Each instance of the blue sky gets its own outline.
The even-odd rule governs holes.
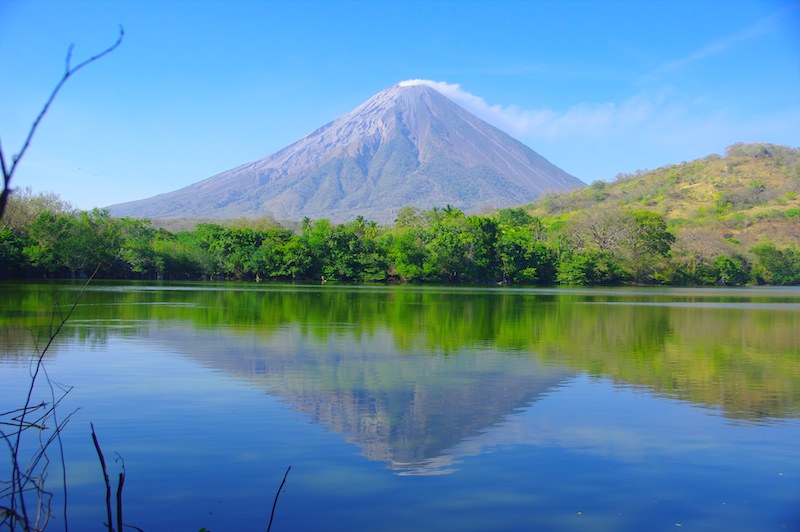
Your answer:
[[[69,44],[74,44],[73,63],[114,43],[120,24],[125,28],[124,42],[114,53],[83,70],[68,82],[45,118],[15,176],[14,186],[55,192],[81,209],[100,207],[171,191],[273,153],[357,106],[377,92],[406,79],[434,80],[450,97],[586,182],[613,179],[617,173],[653,168],[722,152],[731,143],[761,141],[800,147],[800,1],[675,0],[667,1],[324,1],[309,2],[245,1],[72,1],[0,0],[0,141],[7,159],[19,150],[30,125],[62,73]]]

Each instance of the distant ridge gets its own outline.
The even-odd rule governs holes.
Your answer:
[[[176,191],[109,207],[112,215],[156,219],[194,217],[221,219],[270,215],[279,220],[290,220],[328,218],[337,222],[350,220],[359,215],[384,223],[392,222],[398,210],[405,206],[427,208],[449,204],[468,212],[519,205],[529,202],[545,193],[559,193],[583,187],[583,183],[520,142],[468,112],[428,85],[404,82],[382,91],[354,110],[285,148],[263,159],[237,167]]]

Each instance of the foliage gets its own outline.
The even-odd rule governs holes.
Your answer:
[[[106,210],[75,211],[53,194],[35,195],[26,189],[10,197],[6,220],[0,226],[0,277],[84,277],[96,267],[100,278],[279,280],[308,280],[332,282],[492,283],[513,284],[615,284],[619,283],[693,285],[799,284],[797,261],[800,155],[797,150],[769,145],[735,145],[726,155],[619,177],[614,183],[595,182],[585,190],[546,198],[528,208],[507,208],[488,215],[470,216],[450,206],[425,210],[409,207],[400,208],[394,226],[381,226],[360,216],[345,224],[305,218],[296,228],[284,227],[269,218],[197,224],[192,229],[175,232],[153,226],[149,221],[111,218]]]
[[[96,268],[99,278],[279,280],[304,280],[352,282],[415,282],[590,285],[628,282],[713,285],[738,285],[753,282],[771,284],[798,283],[796,249],[763,244],[754,248],[752,255],[731,251],[733,243],[718,248],[708,244],[703,233],[685,231],[674,237],[663,216],[653,211],[600,209],[576,217],[563,224],[540,219],[521,209],[505,209],[492,216],[468,216],[450,206],[426,211],[406,208],[395,227],[381,227],[360,217],[346,224],[334,224],[326,219],[305,221],[299,233],[274,223],[261,228],[200,223],[193,230],[176,233],[153,228],[147,220],[115,219],[102,210],[69,212],[45,210],[26,226],[4,225],[0,231],[0,273],[5,277],[84,277]]]
[[[529,214],[522,209],[503,209],[498,214],[497,220],[500,233],[497,243],[497,248],[502,282],[508,284],[531,283],[538,282],[544,284],[550,284],[554,281],[556,267],[552,250],[542,241],[546,233],[542,220]]]
[[[800,285],[800,251],[796,246],[778,250],[772,243],[763,243],[752,250],[757,259],[757,266],[755,272],[755,277],[758,282],[766,284],[787,285]]]
[[[557,282],[562,285],[606,285],[618,283],[626,277],[620,266],[609,252],[589,249],[583,252],[574,252],[566,254],[558,264],[556,276]]]

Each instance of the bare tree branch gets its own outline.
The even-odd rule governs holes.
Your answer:
[[[55,409],[69,391],[62,388],[62,396],[57,399],[50,379],[43,365],[44,356],[78,304],[76,300],[65,315],[61,315],[61,322],[54,328],[52,322],[49,340],[42,351],[35,359],[35,367],[31,375],[31,381],[23,407],[15,411],[3,413],[0,417],[18,412],[12,419],[15,432],[8,434],[0,429],[0,438],[7,444],[11,456],[12,468],[10,481],[2,483],[1,494],[9,499],[9,506],[0,506],[0,525],[14,531],[19,524],[25,530],[40,530],[45,527],[51,515],[50,508],[51,493],[44,489],[45,473],[50,461],[46,451],[54,441],[58,442],[62,467],[62,479],[64,483],[64,512],[65,530],[67,530],[67,505],[66,474],[61,433],[72,414],[60,421]],[[72,67],[73,45],[69,47],[65,62],[65,71],[31,126],[20,150],[8,163],[0,145],[0,166],[3,176],[3,184],[0,193],[0,219],[3,216],[11,190],[11,181],[18,164],[26,152],[38,127],[57,95],[68,79],[81,69],[115,50],[122,42],[124,31],[120,25],[118,38],[114,44]],[[39,431],[39,449],[34,452],[27,466],[23,467],[19,460],[22,449],[22,433],[31,428]],[[32,394],[40,371],[44,372],[50,387],[52,406],[48,409],[44,403],[35,406],[31,404]],[[25,498],[30,491],[37,496],[35,520],[31,522]],[[34,421],[27,420],[26,415],[43,409],[44,413]],[[44,434],[46,421],[52,418],[54,425],[53,431],[48,435]],[[97,272],[97,269],[77,296],[79,300],[88,284]]]
[[[283,479],[279,486],[274,499],[271,513],[267,528],[267,532],[270,532],[274,517],[278,499],[283,488],[286,482],[287,477],[292,466],[289,466],[286,471],[284,475]]]
[[[50,336],[44,348],[32,359],[31,380],[23,407],[1,414],[11,416],[12,423],[2,422],[15,428],[10,434],[0,430],[0,436],[9,449],[11,464],[10,481],[3,480],[0,495],[8,500],[8,506],[0,506],[0,525],[9,524],[9,530],[15,530],[18,525],[25,530],[41,530],[50,518],[52,494],[45,489],[46,472],[50,462],[48,450],[54,442],[58,442],[62,463],[62,476],[66,475],[64,468],[63,449],[61,445],[61,433],[71,418],[72,413],[60,420],[55,410],[71,389],[60,385],[61,393],[57,398],[51,381],[44,365],[44,358],[56,338],[77,306],[80,299],[89,284],[96,274],[96,269],[66,313],[61,312],[60,306],[54,307],[53,320],[57,311],[61,313],[61,321],[57,324],[51,324]],[[33,404],[32,397],[40,374],[44,374],[50,389],[52,402],[49,406],[44,402]],[[30,429],[36,430],[39,434],[38,448],[34,448],[29,459],[23,464],[21,458],[23,451],[23,433]],[[35,517],[28,510],[27,498],[30,494],[35,507]],[[48,432],[47,421],[52,421],[54,425]],[[64,510],[66,522],[66,506]]]
[[[19,152],[11,158],[10,164],[6,162],[5,156],[0,145],[0,165],[3,175],[3,188],[0,194],[0,218],[2,218],[11,190],[10,186],[13,175],[19,162],[25,154],[38,127],[47,111],[61,89],[70,77],[84,67],[100,59],[115,50],[122,42],[124,35],[124,28],[119,25],[119,36],[115,43],[109,47],[74,66],[71,66],[72,54],[74,46],[70,45],[67,54],[65,64],[65,70],[61,78],[54,88],[32,125]]]
[[[94,429],[93,423],[90,423],[91,427],[91,435],[102,469],[106,490],[107,527],[109,532],[114,532],[112,519],[111,494],[111,488],[105,460]]]

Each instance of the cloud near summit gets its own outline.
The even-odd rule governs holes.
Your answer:
[[[742,118],[737,110],[705,98],[688,99],[685,93],[670,87],[641,92],[615,102],[581,102],[563,110],[540,108],[525,108],[515,105],[491,105],[482,98],[466,91],[458,84],[422,79],[401,81],[400,86],[417,85],[430,86],[485,121],[524,141],[554,146],[573,145],[593,146],[611,152],[640,149],[650,150],[654,146],[669,147],[680,160],[686,158],[686,152],[699,155],[716,152],[734,142],[768,137],[771,131],[787,135],[796,127],[799,108],[779,115],[761,117],[757,120]]]
[[[663,95],[647,97],[633,97],[620,103],[583,103],[560,112],[547,109],[524,109],[514,105],[491,105],[482,98],[463,90],[459,84],[423,79],[413,79],[400,82],[399,86],[425,85],[433,88],[474,114],[510,134],[549,140],[567,140],[577,138],[592,138],[600,135],[607,136],[611,133],[622,133],[641,124],[651,118],[656,108],[663,100]]]

